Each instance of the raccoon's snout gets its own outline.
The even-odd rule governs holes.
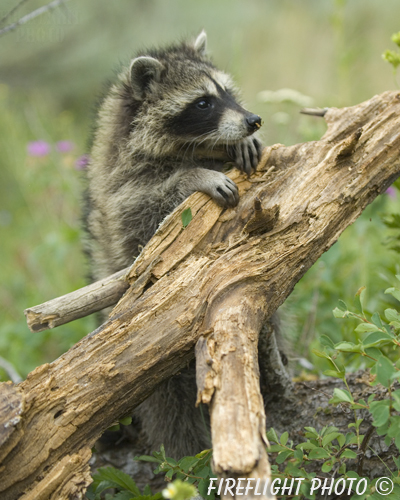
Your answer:
[[[249,132],[252,133],[256,131],[260,128],[262,124],[262,120],[260,116],[255,114],[251,114],[245,119],[247,127]]]

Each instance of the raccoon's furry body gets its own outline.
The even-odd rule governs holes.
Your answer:
[[[225,207],[234,207],[239,201],[237,187],[222,171],[226,162],[233,162],[241,170],[249,174],[257,165],[261,150],[259,141],[251,135],[261,126],[261,118],[245,110],[239,103],[236,91],[229,75],[216,69],[206,56],[206,36],[203,31],[193,44],[184,43],[161,50],[151,50],[141,54],[119,76],[117,83],[113,85],[100,107],[88,171],[87,211],[86,226],[88,231],[87,248],[91,259],[93,279],[98,280],[130,265],[154,233],[162,220],[179,204],[194,191],[206,192],[219,204]],[[209,445],[200,412],[195,407],[196,386],[193,367],[165,382],[137,410],[151,448],[156,449],[163,442],[168,455],[176,458],[198,452]]]

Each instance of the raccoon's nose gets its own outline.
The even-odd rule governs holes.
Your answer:
[[[254,132],[260,128],[262,124],[262,120],[261,117],[255,114],[250,114],[246,119],[249,131]]]

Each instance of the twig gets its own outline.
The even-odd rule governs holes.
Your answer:
[[[18,383],[22,381],[23,380],[15,368],[10,362],[5,359],[1,357],[0,358],[0,367],[3,368],[13,383]]]
[[[363,475],[363,467],[366,449],[369,441],[372,435],[375,430],[375,427],[371,425],[364,436],[364,438],[360,449],[361,453],[358,458],[357,472],[360,477]]]
[[[31,20],[48,11],[55,8],[68,0],[54,0],[46,5],[41,7],[30,13],[24,16],[16,22],[1,29],[0,30],[0,36],[1,36],[9,32],[15,30],[19,26],[26,23]],[[8,14],[6,18],[10,15]]]
[[[299,112],[302,114],[311,115],[313,116],[324,117],[327,112],[330,109],[328,108],[304,108]]]
[[[128,288],[129,284],[125,279],[125,275],[130,270],[130,266],[104,279],[80,289],[42,304],[29,308],[24,311],[27,321],[29,327],[32,332],[37,332],[52,328],[88,315],[96,312],[105,308],[116,304]]]
[[[0,25],[4,24],[6,20],[12,16],[22,5],[28,1],[29,0],[20,0],[20,2],[5,15],[0,21]]]

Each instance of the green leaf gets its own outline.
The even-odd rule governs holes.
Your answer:
[[[324,446],[324,447],[329,443],[338,438],[341,434],[338,432],[334,432],[324,436],[322,440],[322,446]]]
[[[103,480],[98,483],[96,483],[97,485],[95,489],[96,495],[97,495],[108,489],[113,488],[120,489],[120,485],[117,483],[113,481],[105,480]]]
[[[318,350],[314,348],[311,351],[312,353],[321,358],[329,359],[331,357],[328,355],[324,352]]]
[[[205,465],[202,469],[198,470],[196,468],[196,476],[203,477],[201,478],[206,478],[209,476],[210,476],[211,471],[210,467],[206,466]]]
[[[394,309],[390,309],[390,308],[385,310],[385,316],[388,321],[400,321],[400,314]]]
[[[363,352],[362,346],[360,344],[356,344],[349,342],[341,342],[335,345],[335,349],[340,351],[347,352]]]
[[[127,491],[123,491],[125,492],[120,492],[116,494],[111,498],[114,500],[131,500],[135,498],[143,498],[143,496],[141,494],[140,497],[133,496],[131,492]]]
[[[333,316],[336,318],[345,318],[347,315],[347,311],[342,311],[341,309],[337,308],[336,308],[331,312],[333,312]]]
[[[298,462],[302,462],[303,458],[303,451],[300,449],[296,449],[293,456]]]
[[[279,439],[277,435],[275,430],[272,427],[267,433],[267,439],[270,441],[277,443],[279,443]]]
[[[192,216],[192,212],[190,207],[189,207],[183,211],[181,215],[181,217],[182,223],[184,228],[188,226],[188,225],[191,221],[193,217]]]
[[[119,423],[126,426],[131,424],[132,422],[132,417],[130,416],[126,416],[128,417],[123,417],[123,418],[119,420]]]
[[[400,290],[394,287],[392,287],[387,289],[386,289],[384,293],[386,294],[390,294],[399,301],[400,301]]]
[[[382,353],[381,352],[380,350],[374,347],[368,347],[370,348],[365,348],[365,354],[376,360],[380,357]]]
[[[329,402],[331,404],[337,404],[343,402],[353,403],[354,402],[352,397],[350,393],[346,390],[338,389],[340,388],[336,388],[335,387],[333,396]]]
[[[390,416],[389,406],[391,401],[387,400],[383,400],[381,401],[374,401],[370,403],[370,411],[374,419],[373,424],[376,427],[380,427],[387,423]]]
[[[270,453],[274,453],[286,450],[286,448],[285,447],[280,445],[281,444],[276,444],[274,445],[270,445],[268,448],[268,452]]]
[[[396,373],[395,369],[392,362],[387,358],[385,356],[381,355],[378,360],[376,364],[376,370],[377,378],[378,382],[388,388],[391,386],[392,380],[392,375]]]
[[[315,445],[309,441],[307,441],[303,443],[298,443],[300,444],[296,445],[296,449],[307,450],[313,449],[316,448],[316,445]]]
[[[326,461],[322,466],[321,468],[322,472],[327,473],[329,473],[332,469],[335,462],[336,461]]]
[[[320,343],[324,346],[329,348],[334,349],[334,344],[331,338],[326,335],[321,335],[319,338]]]
[[[345,302],[344,301],[339,299],[338,304],[339,304],[338,306],[341,311],[347,311],[348,309],[348,308]]]
[[[361,333],[370,332],[374,332],[378,330],[377,326],[373,324],[369,323],[360,323],[355,329],[356,332]]]
[[[371,318],[371,320],[379,329],[383,328],[383,324],[381,319],[379,313],[375,312],[375,314],[374,312]]]
[[[112,467],[106,467],[102,468],[99,468],[94,476],[100,476],[103,481],[108,481],[112,482],[116,484],[121,488],[125,489],[137,495],[141,494],[134,480],[127,474],[119,470]]]
[[[331,377],[343,379],[343,378],[345,374],[344,372],[340,372],[333,370],[326,370],[322,373],[325,375]]]
[[[118,432],[120,429],[120,425],[118,424],[117,424],[110,426],[107,430],[107,431],[112,432]]]
[[[179,466],[183,471],[188,472],[200,461],[200,459],[195,457],[187,456],[178,461]]]
[[[285,446],[288,440],[289,435],[288,432],[285,432],[281,435],[280,442],[283,446]]]
[[[290,456],[292,456],[294,452],[287,450],[289,451],[284,451],[279,453],[275,461],[276,461],[277,464],[281,464]]]
[[[315,428],[311,427],[304,427],[305,430],[310,434],[311,434],[312,437],[318,438],[319,436],[319,435]]]
[[[312,460],[316,460],[321,459],[330,458],[330,453],[329,455],[328,451],[323,448],[316,448],[312,450],[311,450],[308,456],[309,459]]]
[[[365,299],[366,287],[364,286],[360,288],[359,289],[355,295],[355,304],[358,310],[362,313],[363,313],[364,309]]]
[[[303,471],[294,465],[293,463],[289,462],[286,467],[285,469],[285,473],[286,473],[293,477],[304,477],[304,475]]]
[[[165,478],[171,480],[173,476],[175,471],[171,468],[172,469],[169,469],[165,475]]]
[[[387,343],[388,341],[392,342],[393,341],[393,337],[387,333],[385,332],[380,331],[376,331],[376,332],[369,334],[362,342],[365,348],[366,347],[370,347],[379,345],[382,341],[382,343]]]
[[[389,427],[389,420],[387,420],[386,423],[381,426],[376,428],[376,431],[379,436],[382,436],[387,434]]]
[[[339,436],[337,438],[338,442],[341,448],[342,447],[343,447],[345,443],[345,436],[343,434],[339,434]]]
[[[210,498],[212,497],[207,495],[209,483],[210,482],[203,479],[201,480],[200,480],[197,486],[198,491],[202,498]]]
[[[96,500],[95,496],[96,497],[93,486],[93,482],[89,487],[86,492],[85,500]]]
[[[357,453],[349,449],[345,449],[341,455],[340,458],[346,458],[353,459],[357,458]]]

